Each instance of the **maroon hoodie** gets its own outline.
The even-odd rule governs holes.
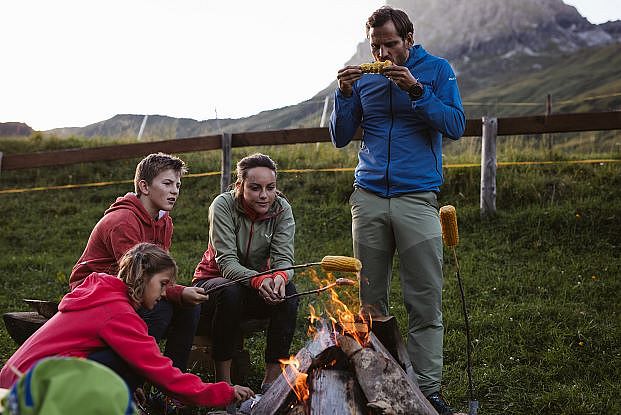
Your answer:
[[[122,255],[138,243],[145,242],[152,243],[169,252],[172,243],[173,225],[172,219],[167,212],[161,211],[158,219],[154,220],[134,193],[127,193],[124,197],[120,197],[105,211],[104,215],[95,226],[92,231],[83,254],[73,268],[69,281],[70,289],[74,289],[89,275],[94,272],[106,273],[116,275],[118,270],[118,261]],[[181,292],[184,287],[177,285],[170,285],[165,293],[168,300],[177,303],[181,303]]]
[[[172,366],[172,361],[162,355],[158,346],[153,337],[149,336],[147,326],[131,305],[125,283],[112,275],[93,273],[78,287],[64,297],[59,306],[59,311],[27,340],[9,359],[0,372],[0,388],[10,388],[17,378],[13,368],[24,373],[40,359],[53,356],[86,357],[92,353],[107,347],[111,348],[140,375],[159,387],[168,394],[186,403],[203,406],[225,406],[234,400],[234,389],[225,382],[212,384],[203,382],[200,378],[192,374],[184,373]]]

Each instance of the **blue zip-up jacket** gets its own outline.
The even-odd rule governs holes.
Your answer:
[[[337,148],[344,147],[351,141],[359,126],[363,128],[363,138],[358,155],[359,161],[355,171],[354,186],[360,187],[383,197],[391,197],[413,192],[433,191],[438,192],[443,181],[442,168],[442,135],[457,140],[465,131],[465,116],[454,71],[446,60],[429,54],[418,44],[410,49],[409,57],[404,65],[423,86],[424,92],[421,98],[414,101],[392,81],[380,74],[366,74],[354,83],[352,96],[346,98],[337,87],[335,94],[335,105],[331,116],[329,128],[332,141]]]

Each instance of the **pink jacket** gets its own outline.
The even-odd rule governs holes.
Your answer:
[[[111,348],[140,375],[180,401],[194,405],[216,407],[226,406],[234,400],[234,389],[225,382],[212,384],[203,382],[200,378],[192,374],[184,373],[172,366],[171,360],[163,356],[153,337],[149,336],[147,326],[131,305],[124,282],[112,275],[93,273],[86,278],[83,283],[62,299],[58,312],[26,341],[9,359],[0,372],[0,388],[10,388],[17,378],[10,366],[24,373],[39,360],[46,357],[59,356],[86,357],[92,353],[107,347]]]

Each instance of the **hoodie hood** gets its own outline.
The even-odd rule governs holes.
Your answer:
[[[132,210],[143,223],[151,225],[156,221],[150,215],[135,193],[129,192],[124,196],[116,198],[116,201],[103,213],[106,215],[112,212],[122,209],[127,209]],[[168,215],[168,212],[159,210],[158,221]]]
[[[103,216],[93,228],[85,249],[82,255],[73,268],[70,278],[70,288],[74,289],[91,273],[96,272],[116,275],[118,268],[118,262],[124,253],[140,242],[148,242],[156,245],[169,252],[172,241],[173,229],[173,222],[169,213],[161,210],[157,221],[152,218],[135,193],[128,193],[124,196],[119,198],[105,211]]]
[[[76,288],[71,292],[64,296],[59,305],[59,311],[63,312],[90,309],[109,303],[120,302],[127,305],[129,298],[126,285],[123,281],[116,277],[105,273],[92,273]]]

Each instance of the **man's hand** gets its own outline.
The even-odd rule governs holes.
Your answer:
[[[407,67],[395,65],[392,65],[382,71],[382,74],[394,82],[401,89],[407,92],[417,81],[411,73]]]
[[[198,287],[185,287],[182,292],[181,297],[183,303],[196,305],[208,300],[209,296],[205,294],[205,289]]]
[[[255,396],[255,394],[250,388],[243,386],[238,385],[234,385],[233,387],[235,392],[235,394],[234,394],[236,402],[239,402],[244,401],[250,398]]]
[[[339,70],[337,76],[338,86],[341,92],[344,96],[349,97],[352,95],[353,87],[353,83],[357,80],[361,78],[362,72],[359,66],[350,65],[343,68]]]

